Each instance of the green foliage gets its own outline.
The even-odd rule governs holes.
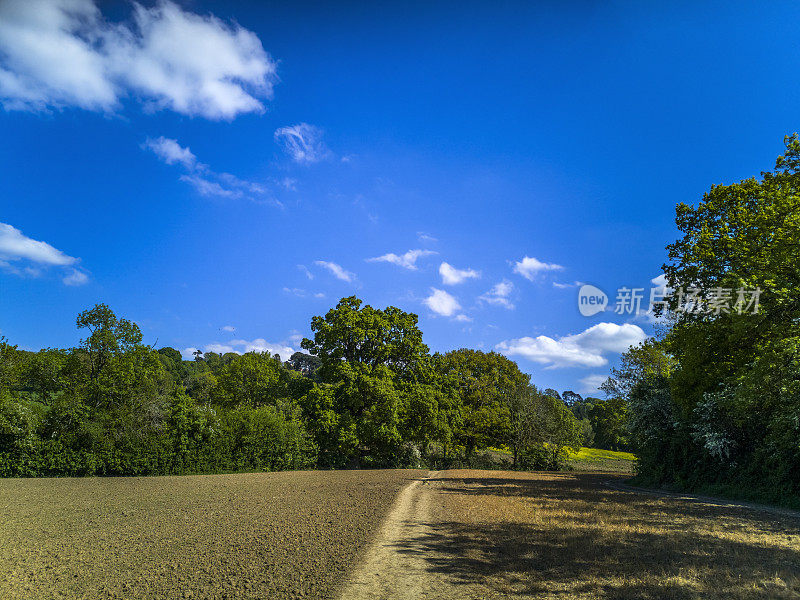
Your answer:
[[[433,358],[434,369],[441,374],[444,385],[449,386],[461,399],[461,414],[458,426],[453,433],[455,443],[465,448],[468,455],[480,449],[507,445],[511,436],[511,404],[519,389],[529,384],[529,375],[522,373],[514,362],[495,352],[486,353],[474,350],[462,349],[442,354],[436,354]]]
[[[267,353],[248,353],[240,357],[225,355],[222,366],[218,370],[216,374],[217,383],[213,397],[216,403],[226,406],[232,406],[243,403],[253,407],[269,403],[277,397],[280,391],[280,377],[281,363],[273,358]]]
[[[0,476],[146,475],[313,468],[412,466],[470,463],[489,453],[488,447],[513,444],[522,464],[538,468],[562,467],[565,448],[578,444],[580,425],[560,400],[539,393],[513,362],[498,354],[461,350],[431,357],[417,325],[417,316],[392,307],[378,311],[353,297],[342,299],[332,311],[311,321],[315,339],[302,342],[313,354],[296,353],[285,363],[266,353],[198,353],[187,362],[175,348],[153,349],[143,344],[140,328],[100,304],[80,314],[76,324],[90,333],[76,349],[21,352],[0,338]]]
[[[697,206],[677,205],[676,223],[683,236],[668,247],[669,261],[664,268],[670,288],[698,287],[705,302],[714,290],[730,288],[735,303],[739,289],[761,289],[758,314],[751,310],[714,313],[677,311],[665,336],[625,355],[623,376],[613,377],[610,386],[630,405],[630,440],[638,454],[641,481],[699,489],[727,490],[764,500],[797,501],[800,495],[800,304],[797,300],[800,271],[796,268],[800,255],[800,142],[796,134],[785,139],[786,153],[777,160],[774,171],[730,185],[714,185]],[[677,298],[670,308],[677,309]]]
[[[628,447],[627,431],[628,409],[626,401],[619,397],[613,397],[607,400],[594,399],[591,407],[588,411],[588,418],[594,434],[594,444],[599,448],[617,451]]]
[[[362,306],[362,301],[354,296],[343,299],[323,317],[318,316],[312,317],[311,328],[315,333],[314,340],[304,339],[300,345],[321,360],[321,373],[324,381],[337,380],[336,370],[343,363],[352,364],[357,363],[373,368],[382,365],[388,367],[399,377],[412,377],[419,363],[427,356],[428,348],[422,343],[422,333],[417,326],[418,316],[393,307],[382,310],[375,309],[368,305]]]
[[[569,449],[579,449],[581,445],[581,429],[578,421],[566,405],[561,400],[542,392],[530,385],[518,387],[510,402],[511,424],[510,446],[513,452],[513,466],[528,469],[559,469],[565,467]]]

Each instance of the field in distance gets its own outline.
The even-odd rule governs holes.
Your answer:
[[[468,470],[428,471],[362,470],[169,477],[0,480],[0,599],[233,598],[253,599],[336,598],[343,600],[405,600],[523,598],[618,599],[767,599],[800,597],[800,516],[760,511],[734,505],[716,505],[622,491],[609,486],[624,480],[628,475],[596,472],[537,473]]]
[[[636,457],[632,453],[619,451],[615,451],[584,447],[577,451],[568,451],[567,463],[572,470],[581,471],[635,474]],[[510,450],[494,448],[485,452],[483,456],[490,465],[481,465],[490,468],[512,468],[512,456]]]
[[[570,452],[568,458],[570,466],[576,471],[592,471],[615,472],[633,474],[635,471],[635,463],[636,459],[634,455],[628,452],[606,450],[591,448],[582,448],[577,452]]]

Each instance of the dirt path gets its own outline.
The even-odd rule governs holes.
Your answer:
[[[376,540],[355,575],[345,587],[341,600],[404,600],[440,597],[447,583],[428,572],[428,564],[421,541],[429,536],[433,524],[430,517],[430,480],[438,474],[432,471],[426,478],[413,482],[401,491],[392,510],[382,526]]]

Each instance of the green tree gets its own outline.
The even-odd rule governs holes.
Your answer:
[[[96,380],[108,362],[112,357],[132,349],[142,342],[142,335],[138,326],[126,319],[119,319],[106,304],[96,304],[93,308],[82,312],[78,316],[76,322],[78,329],[88,329],[90,335],[81,341],[81,346],[88,353],[90,368],[90,376],[92,381]]]
[[[464,447],[467,455],[471,455],[477,450],[492,446],[501,446],[507,444],[511,436],[510,406],[515,395],[520,388],[529,384],[530,376],[522,373],[514,362],[495,352],[486,353],[474,350],[461,349],[442,354],[436,354],[433,358],[435,369],[454,386],[461,400],[460,426],[454,437],[457,443]]]
[[[226,363],[220,367],[216,376],[218,384],[214,389],[216,402],[228,406],[239,404],[254,406],[269,404],[276,404],[277,399],[282,395],[282,387],[280,381],[281,363],[273,358],[269,353],[250,352],[241,356],[234,354],[230,358],[227,354],[222,358]]]
[[[5,389],[12,389],[18,387],[21,379],[24,359],[22,353],[18,350],[16,345],[10,345],[5,337],[0,336],[0,390]]]
[[[317,316],[312,319],[313,340],[304,339],[301,345],[320,361],[319,373],[321,380],[333,386],[325,395],[317,391],[306,397],[305,404],[309,415],[322,413],[324,426],[317,429],[321,455],[331,459],[334,446],[340,454],[339,460],[366,462],[370,464],[394,464],[405,436],[426,438],[428,431],[419,424],[428,417],[436,424],[434,396],[418,386],[425,386],[428,349],[423,342],[417,315],[392,307],[381,310],[364,304],[356,297],[343,298],[323,317]]]
[[[619,450],[627,447],[628,439],[627,421],[628,417],[628,407],[626,401],[619,397],[613,397],[607,400],[595,399],[588,413],[588,418],[591,423],[596,447],[606,449]]]
[[[510,413],[511,429],[510,444],[513,454],[513,468],[541,469],[558,469],[564,466],[568,448],[579,449],[581,440],[579,424],[570,410],[561,400],[540,391],[533,385],[521,385],[510,398]]]
[[[314,339],[302,339],[301,346],[320,359],[322,379],[326,381],[334,381],[338,379],[336,371],[343,363],[360,364],[372,368],[382,365],[391,369],[397,376],[407,378],[413,377],[417,366],[428,355],[428,348],[422,341],[422,332],[418,329],[418,316],[390,306],[384,310],[375,309],[368,305],[362,306],[362,301],[354,296],[340,299],[335,308],[331,309],[324,317],[316,316],[312,318],[311,328],[314,333]]]
[[[777,159],[774,170],[734,184],[713,186],[697,206],[678,204],[676,223],[683,236],[668,247],[669,261],[664,268],[669,286],[675,289],[698,287],[702,311],[678,311],[678,297],[671,302],[676,321],[664,341],[677,365],[668,380],[678,423],[675,435],[682,435],[680,457],[676,457],[673,476],[685,479],[701,471],[706,478],[729,482],[737,481],[765,488],[768,479],[772,488],[800,492],[800,450],[796,443],[800,413],[800,303],[798,299],[800,244],[800,142],[795,134],[785,139],[785,154]],[[758,312],[740,304],[746,310],[707,311],[719,293],[730,292],[732,308],[740,299],[749,304],[754,298],[749,290],[760,290]],[[754,485],[753,473],[766,473]],[[718,450],[726,447],[724,457]]]
[[[47,348],[35,353],[31,353],[25,363],[25,378],[29,389],[36,393],[40,401],[48,403],[52,396],[64,389],[63,372],[67,362],[67,351]]]

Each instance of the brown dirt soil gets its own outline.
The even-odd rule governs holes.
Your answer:
[[[0,480],[0,596],[3,600],[149,598],[256,598],[271,599],[334,597],[341,583],[387,514],[399,490],[425,472],[422,471],[334,471],[138,478],[32,479]]]
[[[612,489],[605,483],[624,476],[598,473],[532,474],[512,472],[458,470],[436,473],[426,482],[416,482],[402,492],[379,535],[343,591],[342,600],[543,598],[576,599],[763,599],[800,597],[800,518],[757,511],[745,506],[705,504],[667,496],[656,497]]]

